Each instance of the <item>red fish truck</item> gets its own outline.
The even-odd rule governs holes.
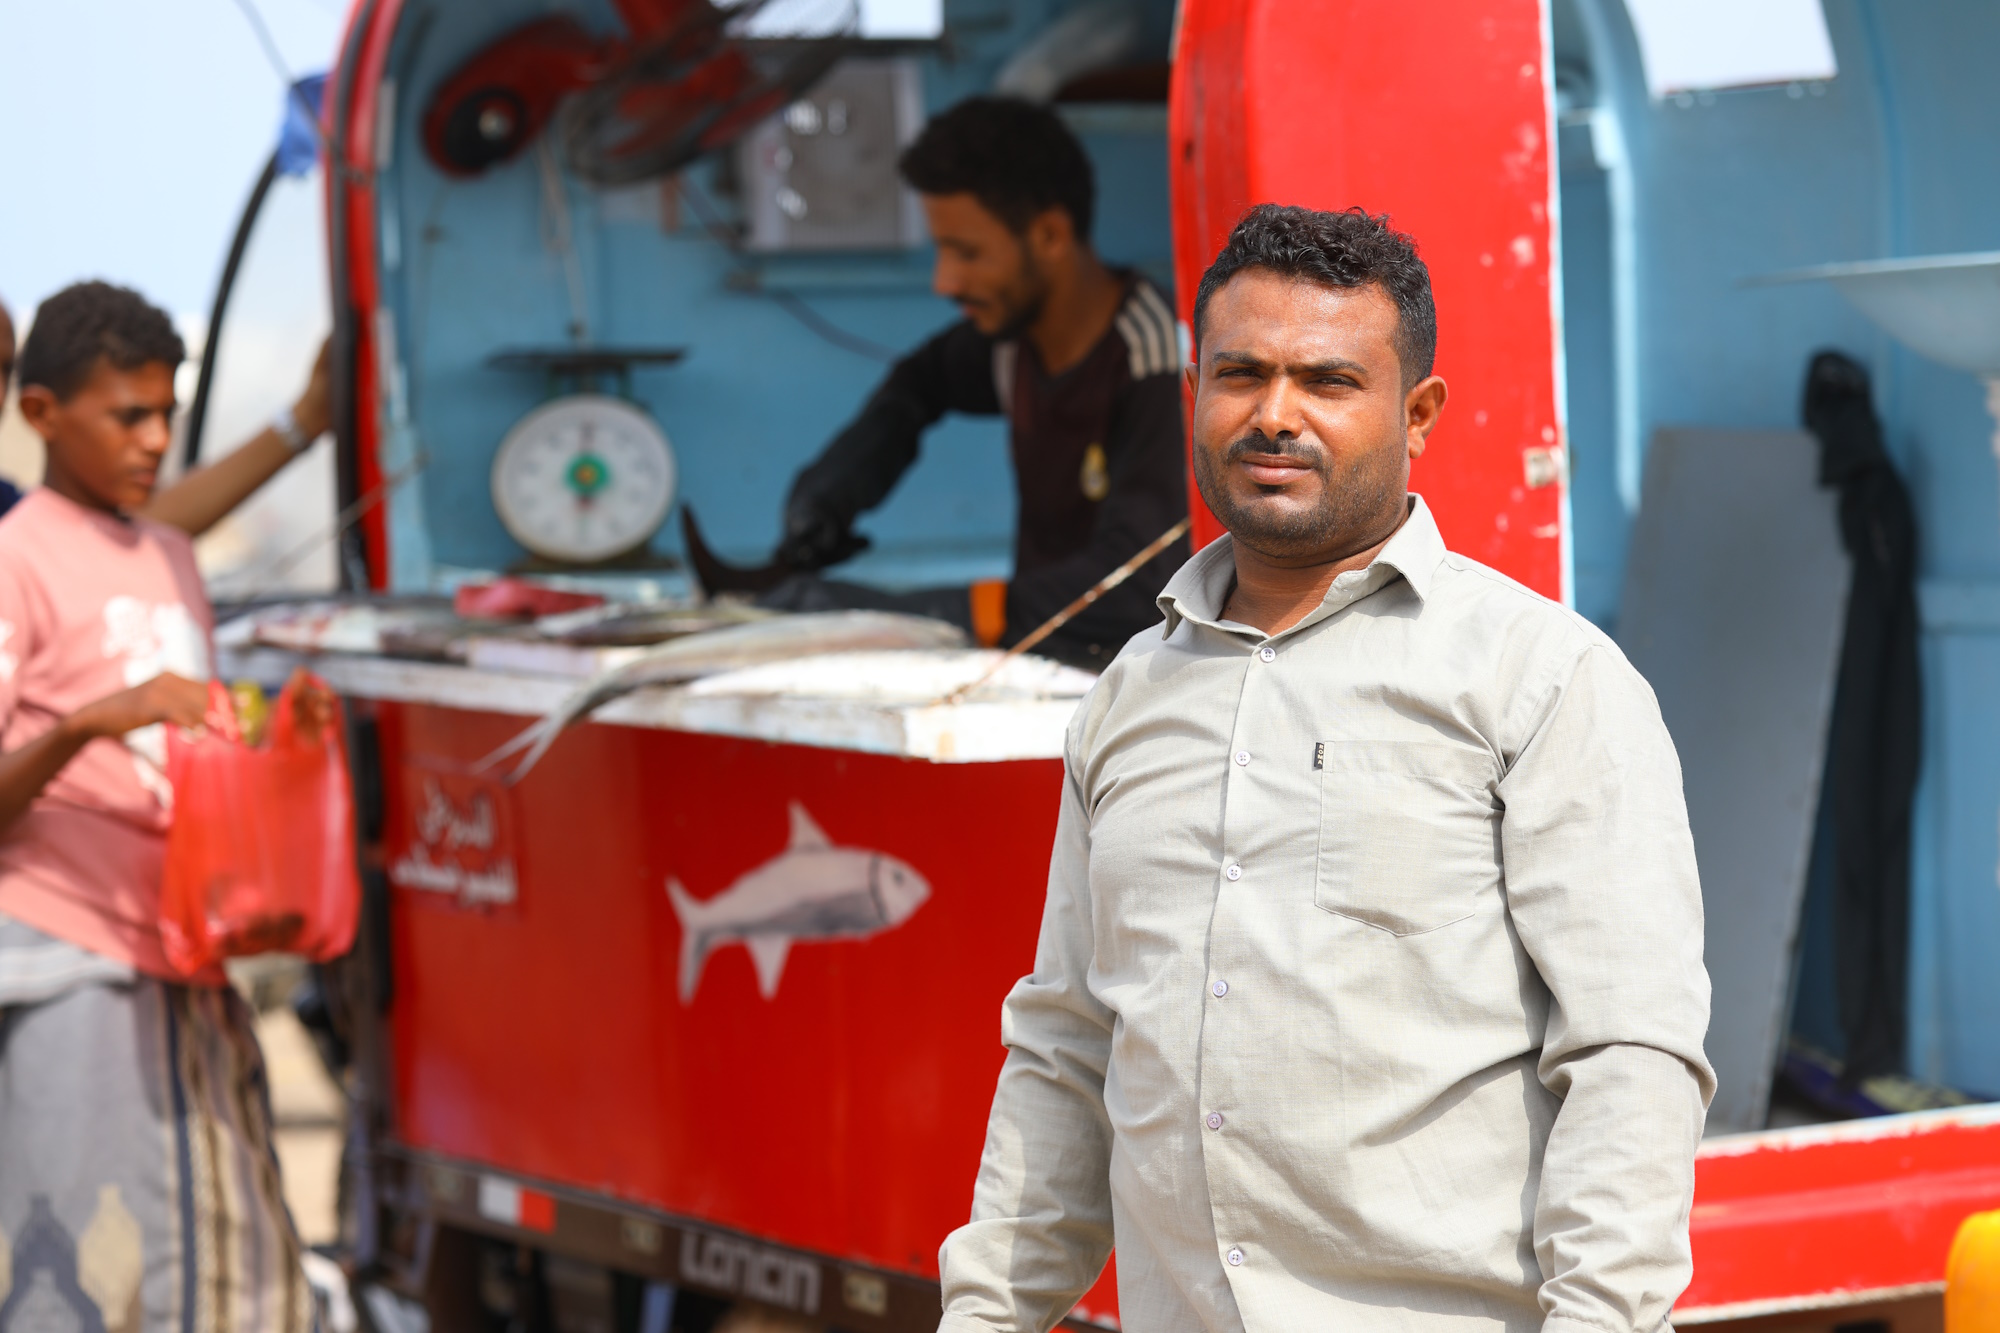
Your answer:
[[[961,649],[823,652],[741,662],[621,698],[563,736],[517,784],[484,760],[588,678],[644,649],[461,624],[448,651],[409,651],[411,598],[503,572],[693,616],[671,531],[646,528],[622,560],[562,562],[495,516],[511,442],[545,396],[615,398],[679,439],[678,481],[737,556],[761,549],[783,480],[869,386],[856,345],[906,342],[943,318],[883,165],[927,107],[1037,76],[1093,152],[1107,205],[1100,246],[1176,290],[1184,320],[1200,272],[1243,207],[1263,200],[1387,211],[1418,238],[1436,284],[1451,408],[1414,475],[1452,545],[1552,597],[1587,601],[1596,519],[1582,485],[1585,401],[1572,255],[1587,199],[1568,195],[1565,128],[1582,123],[1563,44],[1590,38],[1599,110],[1634,31],[1616,3],[1444,0],[1402,6],[1233,0],[1140,4],[1094,66],[1072,58],[1091,8],[951,0],[927,32],[758,35],[694,0],[636,0],[572,9],[359,0],[328,84],[329,218],[341,378],[345,601],[238,635],[234,670],[271,675],[305,647],[359,716],[368,891],[363,945],[328,981],[354,1060],[344,1231],[361,1272],[429,1305],[436,1326],[476,1328],[511,1307],[527,1326],[665,1328],[661,1291],[707,1294],[857,1331],[935,1326],[938,1243],[966,1215],[997,1068],[999,1001],[1031,963],[1057,801],[1063,728],[1088,677],[1030,658],[960,699],[989,657]],[[1875,1316],[1900,1329],[1934,1328],[1946,1248],[1961,1217],[2000,1204],[2000,1114],[1973,1110],[1712,1138],[1697,1168],[1694,1282],[1675,1314],[1685,1324],[1792,1315],[1791,1329]],[[910,483],[943,519],[884,522],[878,576],[890,584],[999,560],[991,438],[970,438]],[[1116,1327],[1115,1277],[1108,1269],[1071,1322]],[[864,240],[787,241],[843,206]],[[1621,311],[1604,336],[1619,374],[1637,373]],[[886,212],[827,183],[875,171]],[[1895,43],[1847,25],[1835,35],[1889,60]],[[849,121],[877,141],[834,154]],[[1610,248],[1630,270],[1639,231]],[[1196,501],[1197,542],[1220,531]]]

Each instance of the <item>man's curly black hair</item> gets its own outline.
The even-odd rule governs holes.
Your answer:
[[[1236,225],[1219,254],[1202,277],[1195,297],[1193,331],[1199,345],[1207,305],[1235,274],[1247,269],[1262,268],[1283,276],[1344,288],[1378,285],[1397,307],[1399,318],[1396,346],[1405,390],[1433,372],[1437,335],[1435,307],[1427,268],[1419,256],[1413,238],[1390,228],[1388,215],[1373,216],[1358,207],[1335,212],[1263,203],[1250,209]]]
[[[15,366],[22,388],[38,384],[65,401],[83,387],[101,359],[121,370],[132,370],[153,362],[176,368],[185,358],[185,345],[166,314],[132,290],[100,281],[85,281],[68,287],[41,302]]]
[[[1016,98],[980,96],[964,100],[934,118],[899,158],[899,172],[910,187],[928,196],[969,193],[1019,236],[1037,214],[1058,206],[1069,214],[1077,238],[1089,241],[1094,211],[1094,182],[1091,164],[1077,138],[1051,109]]]

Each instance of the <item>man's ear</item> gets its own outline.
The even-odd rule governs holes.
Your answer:
[[[32,429],[46,441],[52,438],[56,432],[54,417],[60,406],[60,401],[54,392],[45,386],[36,384],[23,384],[19,389],[18,405],[22,415]]]
[[[1437,424],[1448,396],[1447,384],[1441,377],[1430,375],[1406,392],[1404,405],[1408,456],[1413,460],[1421,456],[1425,449],[1428,436]]]
[[[1023,235],[1024,242],[1037,261],[1045,265],[1062,260],[1076,248],[1077,240],[1073,223],[1066,209],[1057,206],[1046,209],[1031,218]]]

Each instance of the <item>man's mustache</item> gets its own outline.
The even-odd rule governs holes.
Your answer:
[[[1256,430],[1233,441],[1225,451],[1224,462],[1231,463],[1256,455],[1280,455],[1305,461],[1314,471],[1324,474],[1327,470],[1325,452],[1319,445],[1298,439],[1282,437],[1276,441]]]

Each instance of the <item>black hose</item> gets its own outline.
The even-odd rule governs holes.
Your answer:
[[[347,38],[328,91],[328,137],[325,166],[328,195],[328,269],[332,323],[330,367],[331,415],[336,451],[336,488],[341,512],[355,503],[360,495],[358,445],[356,434],[359,407],[355,392],[357,342],[362,314],[352,306],[349,295],[347,120],[352,103],[363,41],[372,27],[377,0],[363,0],[352,13]],[[367,592],[372,585],[365,546],[357,527],[351,526],[338,538],[339,585],[348,591]]]
[[[259,215],[271,188],[279,175],[279,154],[274,150],[264,167],[243,209],[212,302],[196,388],[189,411],[185,436],[183,470],[191,470],[199,463],[205,424],[225,315],[239,269]]]

